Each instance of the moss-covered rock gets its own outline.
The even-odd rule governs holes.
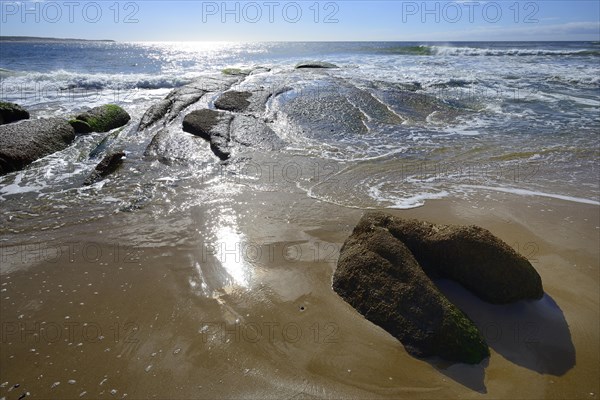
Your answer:
[[[130,119],[130,116],[127,112],[117,105],[111,104],[96,107],[84,113],[77,115],[74,120],[82,121],[90,127],[92,132],[107,132],[111,130],[122,126],[128,123]],[[81,128],[85,129],[84,125],[77,123],[76,124]],[[86,132],[77,132],[81,134]]]
[[[30,118],[29,112],[19,105],[14,103],[0,101],[0,125],[6,124],[17,121]]]

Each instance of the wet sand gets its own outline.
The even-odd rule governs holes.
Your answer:
[[[543,300],[506,306],[488,306],[450,282],[438,282],[446,294],[475,320],[491,347],[491,357],[479,366],[449,365],[437,359],[421,360],[408,355],[399,341],[363,318],[331,290],[331,282],[340,247],[364,211],[324,203],[296,193],[242,192],[221,203],[195,205],[182,214],[161,216],[149,224],[157,231],[175,229],[181,240],[154,243],[147,227],[140,227],[138,235],[131,234],[136,215],[113,215],[72,230],[47,242],[3,244],[1,258],[1,306],[0,398],[17,399],[26,392],[33,398],[168,398],[189,399],[246,398],[507,398],[597,398],[599,390],[599,259],[600,220],[599,207],[554,199],[495,193],[470,201],[451,199],[429,201],[422,208],[388,211],[398,216],[424,219],[437,223],[475,224],[488,229],[528,258],[542,277],[546,294]]]

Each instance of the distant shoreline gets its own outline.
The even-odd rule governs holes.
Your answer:
[[[91,40],[85,39],[63,38],[36,37],[20,36],[0,36],[0,42],[117,42],[113,40]]]

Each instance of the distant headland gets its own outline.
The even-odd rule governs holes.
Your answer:
[[[116,42],[113,40],[89,40],[85,39],[63,38],[37,37],[20,36],[0,36],[0,42]]]

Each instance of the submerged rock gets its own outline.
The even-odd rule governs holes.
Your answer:
[[[336,65],[331,63],[318,61],[306,61],[308,62],[303,62],[299,63],[294,67],[297,69],[321,69],[336,68],[340,68]]]
[[[233,115],[209,109],[202,109],[190,113],[186,115],[183,121],[183,131],[199,136],[210,142],[210,147],[214,154],[218,156],[221,160],[225,160],[229,158],[231,153],[230,146],[230,134],[229,130]]]
[[[155,134],[144,152],[144,157],[149,160],[157,160],[168,165],[179,164],[189,164],[189,163],[206,161],[211,158],[209,152],[205,152],[206,148],[204,141],[192,135],[183,135],[180,130],[171,130],[166,128],[162,128]]]
[[[127,112],[117,105],[111,104],[96,107],[88,111],[77,116],[73,120],[69,121],[77,133],[102,132],[107,132],[113,129],[126,125],[129,121],[131,117]]]
[[[341,250],[337,268],[334,275],[333,288],[341,297],[370,321],[380,326],[402,342],[408,352],[417,357],[438,356],[448,360],[473,364],[480,362],[489,356],[489,350],[483,338],[475,325],[469,318],[446,299],[421,268],[407,247],[382,226],[374,225],[369,217],[363,217]]]
[[[498,305],[528,299],[539,299],[544,295],[540,276],[527,260],[485,229],[473,226],[459,226],[437,225],[421,221],[401,219],[379,212],[365,214],[342,247],[332,286],[336,292],[368,319],[385,329],[400,340],[411,354],[422,356],[436,355],[451,361],[478,363],[489,354],[486,345],[473,323],[444,297],[432,282],[432,278],[441,277],[455,280],[484,300]]]
[[[108,153],[95,168],[93,172],[88,176],[84,182],[84,185],[90,185],[99,181],[105,178],[109,175],[116,171],[121,165],[126,155],[123,151]]]
[[[243,115],[235,115],[230,125],[230,133],[231,141],[246,147],[264,150],[276,150],[285,147],[285,142],[270,128],[263,122],[256,118]]]
[[[14,103],[0,101],[0,125],[6,124],[30,118],[29,112],[19,105]]]
[[[64,149],[71,143],[75,136],[74,130],[65,120],[57,118],[51,118],[49,119],[27,120],[0,126],[0,175],[21,169],[32,162],[45,156]]]

